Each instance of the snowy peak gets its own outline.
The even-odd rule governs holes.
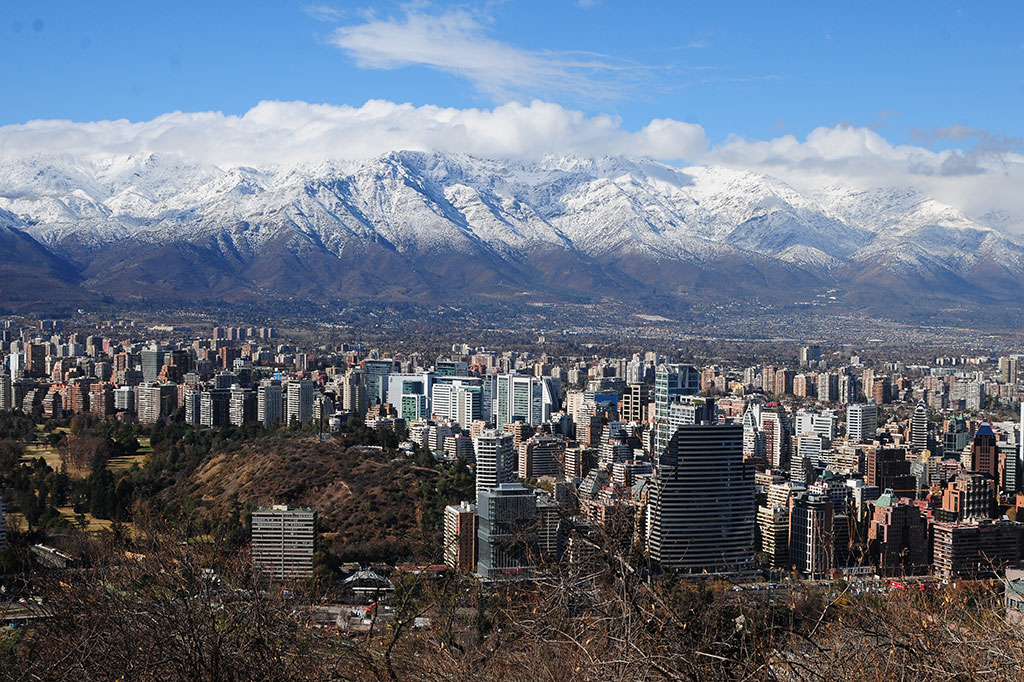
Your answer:
[[[281,274],[287,263],[302,264],[320,291],[330,291],[336,278],[368,288],[388,288],[388,277],[404,281],[402,292],[423,285],[429,291],[457,272],[483,287],[541,287],[553,291],[568,281],[578,291],[598,287],[626,292],[735,284],[740,287],[843,285],[844,273],[885,270],[895,277],[962,282],[998,270],[1000,286],[1024,280],[1024,249],[1012,238],[912,189],[898,188],[865,189],[831,186],[805,193],[769,176],[713,166],[678,168],[644,158],[551,156],[534,161],[486,159],[456,154],[397,151],[370,160],[326,162],[260,167],[220,167],[194,163],[175,155],[147,154],[88,160],[56,155],[0,162],[0,218],[88,272],[137,264],[140,278],[148,255],[160,252],[172,262],[217,274],[219,285],[229,288],[232,277],[247,287],[302,287],[302,279]]]

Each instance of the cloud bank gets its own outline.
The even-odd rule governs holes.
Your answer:
[[[828,185],[914,187],[983,221],[1011,232],[1024,232],[1024,158],[1016,141],[970,129],[949,129],[930,133],[943,141],[974,142],[974,146],[936,151],[918,145],[893,145],[872,129],[846,126],[816,128],[803,141],[789,134],[764,141],[733,137],[713,146],[700,125],[666,118],[653,120],[638,130],[627,130],[615,116],[587,114],[549,102],[511,103],[488,109],[462,109],[404,104],[373,100],[359,107],[289,102],[262,102],[239,117],[215,112],[165,114],[148,121],[132,122],[125,120],[86,122],[43,120],[0,127],[0,160],[10,161],[42,154],[67,154],[88,161],[148,152],[180,155],[191,161],[225,166],[266,166],[340,159],[367,159],[395,150],[441,151],[499,158],[533,159],[549,154],[650,157],[674,163],[718,164],[772,175],[805,190]]]
[[[464,153],[487,157],[533,158],[550,153],[572,153],[587,156],[625,155],[672,159],[697,158],[705,152],[709,143],[701,125],[659,118],[637,131],[626,131],[617,118],[606,115],[589,116],[556,104],[535,101],[527,105],[509,103],[490,109],[460,109],[412,105],[373,100],[360,107],[309,104],[302,102],[262,102],[240,117],[216,112],[193,113],[173,112],[142,123],[123,120],[80,123],[63,120],[40,120],[0,127],[0,157],[22,157],[40,153],[64,153],[91,159],[114,155],[147,152],[180,154],[195,161],[225,166],[278,164],[336,159],[364,159],[399,149]]]

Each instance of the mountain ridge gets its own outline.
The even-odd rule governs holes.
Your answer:
[[[337,161],[258,168],[205,166],[171,155],[147,154],[91,160],[58,155],[0,161],[0,224],[25,236],[62,264],[68,285],[93,294],[131,299],[204,301],[300,297],[327,300],[351,297],[404,300],[465,300],[528,295],[586,300],[691,297],[804,299],[834,288],[852,303],[891,296],[902,301],[940,299],[1010,300],[1024,288],[1024,246],[1015,239],[917,191],[898,187],[867,189],[833,185],[805,192],[769,176],[713,166],[675,167],[645,158],[552,156],[533,161],[486,159],[458,154],[397,151],[366,161]]]

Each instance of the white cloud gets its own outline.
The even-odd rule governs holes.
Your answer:
[[[501,101],[555,94],[593,101],[619,97],[647,76],[651,68],[637,63],[589,52],[541,51],[527,50],[492,38],[483,24],[469,12],[456,10],[436,15],[409,9],[402,18],[371,18],[361,23],[338,27],[330,41],[352,57],[359,67],[373,69],[394,69],[411,66],[425,67],[464,78],[482,93]]]
[[[64,153],[92,159],[132,153],[178,153],[194,161],[224,165],[260,165],[316,161],[336,158],[363,159],[400,149],[455,152],[494,157],[538,157],[548,153],[572,153],[589,156],[626,155],[674,159],[694,159],[705,153],[708,143],[702,126],[669,119],[656,119],[638,131],[625,130],[617,118],[606,115],[592,116],[551,103],[534,101],[527,105],[512,102],[490,109],[461,109],[411,105],[372,100],[359,107],[264,101],[238,117],[217,112],[169,113],[141,123],[123,120],[80,123],[61,120],[40,120],[0,127],[0,158],[14,158],[43,153]]]

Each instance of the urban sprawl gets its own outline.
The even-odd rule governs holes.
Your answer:
[[[0,410],[34,416],[38,424],[82,414],[146,428],[172,421],[200,430],[257,424],[264,428],[308,428],[311,438],[328,439],[354,422],[396,434],[399,453],[429,452],[436,461],[468,463],[475,477],[475,497],[449,503],[443,517],[443,569],[471,575],[484,582],[534,579],[552,565],[586,561],[611,532],[641,548],[644,561],[635,567],[653,581],[669,575],[722,576],[741,588],[785,580],[874,580],[894,589],[938,587],[960,580],[1005,578],[1010,609],[1020,606],[1024,508],[1024,409],[1019,409],[1024,356],[937,357],[929,363],[862,361],[854,350],[813,344],[793,348],[792,363],[698,366],[638,348],[630,357],[557,356],[541,336],[530,353],[455,344],[436,357],[388,352],[355,344],[304,346],[268,327],[214,327],[195,334],[190,328],[110,323],[90,331],[65,331],[60,320],[0,320]],[[318,540],[317,510],[269,503],[251,513],[251,559],[277,580],[309,577]],[[374,592],[389,581],[378,571],[353,566],[350,580]]]

